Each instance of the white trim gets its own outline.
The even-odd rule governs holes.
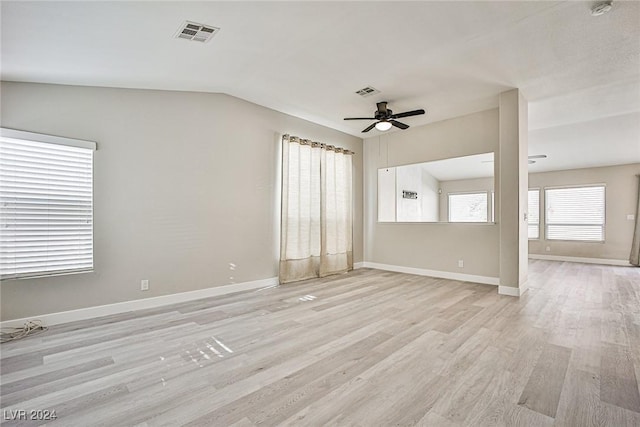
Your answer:
[[[495,277],[474,275],[442,271],[424,269],[409,267],[383,264],[371,262],[364,262],[364,267],[396,272],[411,274],[441,278],[479,283],[499,286],[499,278]]]
[[[0,134],[3,139],[12,140],[10,139],[19,140],[24,140],[28,141],[48,143],[87,149],[95,151],[97,148],[96,142],[49,135],[29,132],[5,128],[0,128]]]
[[[527,279],[525,281],[517,286],[511,286],[499,285],[498,290],[498,294],[504,295],[518,297],[522,296],[529,288]]]
[[[363,262],[356,262],[358,263],[354,263],[353,268],[354,270],[357,269],[365,268],[365,263]]]
[[[594,258],[563,256],[552,255],[534,254],[529,253],[529,258],[531,259],[548,260],[555,261],[574,262],[581,263],[598,264],[620,266],[631,266],[628,260],[610,259]]]
[[[607,184],[603,182],[604,183],[593,183],[577,184],[573,184],[554,186],[545,186],[542,188],[547,189],[567,189],[576,188],[593,187],[597,187],[601,186],[606,188]]]
[[[117,314],[132,311],[152,308],[226,294],[278,285],[278,277],[265,279],[197,290],[129,301],[62,312],[32,316],[25,318],[4,321],[0,323],[0,327],[22,327],[27,320],[39,319],[48,326]]]
[[[498,294],[516,297],[522,296],[520,295],[525,292],[524,291],[520,292],[520,288],[516,287],[506,286],[499,286],[498,289]]]

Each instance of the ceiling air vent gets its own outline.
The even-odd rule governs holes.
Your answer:
[[[368,86],[366,87],[361,89],[355,92],[355,93],[364,97],[366,97],[375,94],[380,93],[380,91],[370,86]]]
[[[219,32],[220,28],[208,25],[202,24],[197,23],[189,21],[185,21],[181,26],[174,37],[178,38],[200,42],[204,43],[209,41],[213,36]]]

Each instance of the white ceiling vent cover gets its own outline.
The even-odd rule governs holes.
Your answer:
[[[215,27],[210,25],[201,24],[189,21],[185,21],[178,30],[175,36],[177,38],[200,42],[205,43],[209,41],[213,36],[219,32],[220,28]]]
[[[368,86],[366,87],[361,89],[355,92],[355,93],[364,97],[366,97],[375,94],[380,93],[380,91],[370,86]]]

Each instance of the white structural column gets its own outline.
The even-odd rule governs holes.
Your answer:
[[[527,222],[528,196],[528,112],[527,103],[517,88],[499,94],[499,163],[497,186],[496,191],[499,195],[499,203],[495,210],[499,213],[500,243],[500,278],[499,293],[504,295],[519,296],[523,294],[526,288],[528,265],[528,245]]]

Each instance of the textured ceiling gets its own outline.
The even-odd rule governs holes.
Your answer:
[[[594,2],[149,2],[2,2],[2,80],[225,93],[358,136],[368,122],[344,122],[343,116],[371,116],[377,101],[386,100],[395,112],[424,107],[428,114],[405,119],[411,127],[495,107],[499,92],[518,87],[530,102],[530,154],[549,154],[549,160],[534,165],[538,170],[640,162],[640,2],[615,2],[612,12],[597,18],[588,13]],[[206,45],[173,38],[175,32],[185,19],[221,27],[221,31]],[[353,92],[369,84],[382,92],[365,99]],[[377,130],[363,136],[377,136]]]

